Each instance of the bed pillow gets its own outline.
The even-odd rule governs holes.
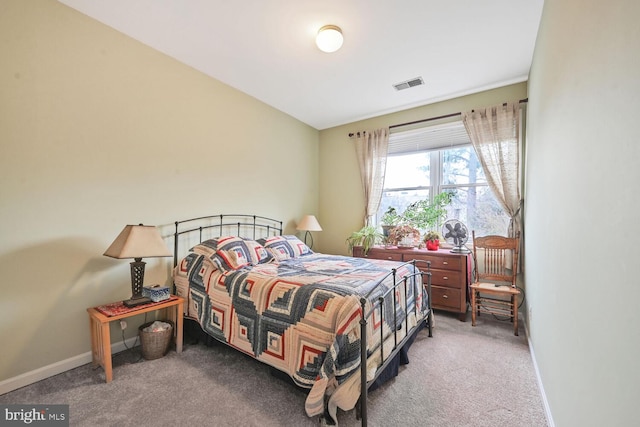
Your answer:
[[[234,236],[225,236],[207,240],[195,246],[191,250],[192,252],[206,256],[219,268],[225,270],[236,270],[243,267],[269,262],[272,258],[271,254],[258,242]]]
[[[209,239],[202,242],[196,245],[189,249],[189,251],[197,254],[206,256],[206,257],[210,258],[215,255],[218,245],[218,240],[223,238],[212,238],[214,239]]]
[[[293,235],[286,235],[282,236],[276,236],[265,239],[259,239],[258,242],[262,244],[271,254],[275,260],[279,261],[313,254],[312,250],[304,243],[295,236]]]
[[[273,261],[273,256],[263,245],[258,242],[254,240],[244,240],[247,246],[252,260],[252,264],[255,265],[267,263]]]
[[[224,236],[206,240],[190,249],[192,252],[203,255],[210,259],[217,268],[223,270],[236,270],[242,267],[250,264],[250,259],[248,255],[248,251],[241,238],[233,236]]]

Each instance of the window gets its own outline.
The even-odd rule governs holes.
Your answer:
[[[457,121],[391,134],[386,169],[385,185],[378,214],[378,220],[390,206],[401,212],[412,202],[426,198],[432,199],[434,195],[444,191],[454,192],[453,202],[447,207],[447,219],[458,219],[467,225],[469,231],[475,230],[478,235],[496,234],[506,236],[509,219],[498,203],[489,187],[479,161],[471,144],[462,122]]]

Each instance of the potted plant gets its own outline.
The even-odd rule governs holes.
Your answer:
[[[389,235],[389,230],[399,224],[402,217],[399,215],[394,207],[390,206],[387,210],[383,215],[381,219],[381,225],[383,232],[383,236],[388,237]]]
[[[442,192],[434,196],[432,204],[428,199],[419,200],[409,205],[401,216],[403,223],[409,224],[420,230],[432,230],[437,226],[438,222],[444,220],[447,215],[446,207],[451,201],[454,194],[450,192]]]
[[[347,246],[348,244],[349,251],[353,253],[353,249],[358,246],[362,247],[363,255],[366,255],[371,247],[372,247],[378,242],[382,240],[383,236],[382,234],[378,232],[377,228],[373,226],[365,226],[359,230],[352,233],[346,240]]]
[[[425,242],[427,250],[432,250],[434,251],[439,249],[439,241],[441,237],[440,234],[436,231],[427,231],[429,232],[425,233],[423,241]]]
[[[392,228],[389,232],[389,241],[396,245],[400,247],[418,247],[420,240],[420,231],[410,225],[403,224]]]

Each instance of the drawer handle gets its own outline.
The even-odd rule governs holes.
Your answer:
[[[448,280],[448,278],[449,277],[445,276],[444,275],[443,280]]]
[[[446,295],[443,295],[443,299],[448,299],[448,295],[444,294]]]
[[[447,261],[443,261],[443,265],[448,265],[448,262]]]
[[[392,258],[392,256],[388,256],[388,260],[391,260]]]

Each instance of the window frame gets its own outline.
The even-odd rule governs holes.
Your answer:
[[[482,177],[484,182],[479,182],[460,184],[444,184],[444,155],[447,150],[462,148],[467,148],[474,151],[473,145],[470,141],[466,143],[460,143],[458,138],[457,143],[444,146],[431,146],[413,151],[404,151],[388,154],[387,158],[399,156],[418,154],[429,153],[429,185],[421,185],[413,187],[407,187],[405,186],[397,188],[383,187],[383,199],[385,194],[389,192],[416,191],[424,191],[428,192],[429,200],[433,201],[434,196],[444,191],[451,190],[462,189],[467,192],[473,189],[480,189],[491,192],[495,201],[495,197],[486,179],[486,176]],[[381,217],[387,208],[381,205],[376,216],[376,223],[380,224]],[[436,231],[440,231],[444,223],[439,223]],[[463,222],[469,226],[469,217]],[[460,124],[452,121],[453,127]],[[501,206],[502,215],[506,215]],[[465,212],[464,218],[468,216],[468,212]],[[506,228],[502,234],[506,236]],[[445,219],[454,219],[454,217],[448,217]],[[438,127],[442,127],[441,123]]]

